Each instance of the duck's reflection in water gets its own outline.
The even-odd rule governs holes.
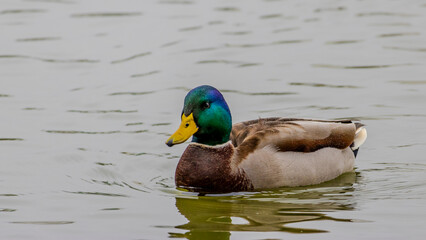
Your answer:
[[[190,230],[185,233],[170,233],[170,238],[205,239],[229,239],[232,231],[276,232],[281,231],[295,233],[319,233],[328,231],[321,229],[309,229],[286,226],[287,224],[308,221],[328,220],[335,221],[351,222],[351,219],[338,219],[327,215],[331,212],[349,210],[354,209],[354,200],[352,194],[355,190],[354,185],[358,178],[357,173],[353,172],[342,175],[336,179],[320,185],[306,187],[281,189],[250,194],[221,196],[216,195],[193,197],[176,197],[176,206],[181,213],[189,222],[175,227],[179,229]]]

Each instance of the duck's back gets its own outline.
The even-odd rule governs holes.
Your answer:
[[[365,140],[366,133],[361,124],[356,124],[349,121],[326,121],[280,118],[267,118],[234,124],[230,138],[237,151],[237,160],[239,165],[246,173],[253,184],[254,188],[270,188],[284,186],[299,186],[316,184],[330,180],[342,174],[353,170],[355,156],[357,149],[352,149],[351,146],[360,145]],[[356,145],[355,141],[362,141]],[[365,136],[359,136],[364,132]]]

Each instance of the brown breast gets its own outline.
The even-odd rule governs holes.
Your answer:
[[[223,145],[214,147],[192,143],[185,150],[177,166],[175,176],[175,180],[177,187],[182,187],[192,191],[203,192],[221,192],[244,191],[253,189],[252,183],[248,180],[244,171],[236,166],[233,166],[232,162],[235,150],[231,143],[227,143]]]

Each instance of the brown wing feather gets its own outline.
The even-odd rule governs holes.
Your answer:
[[[280,151],[312,152],[322,148],[329,147],[343,149],[349,146],[353,142],[357,126],[349,120],[335,121],[329,121],[305,119],[275,118],[267,118],[238,123],[233,126],[230,139],[235,147],[238,147],[238,155],[241,160],[246,158],[246,156],[255,150],[270,145]]]

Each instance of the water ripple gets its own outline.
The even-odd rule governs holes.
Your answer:
[[[156,123],[150,125],[152,126],[165,126],[170,125],[172,124],[168,122],[166,123]]]
[[[236,65],[236,67],[249,67],[261,65],[263,64],[259,63],[253,63],[237,61],[223,60],[201,60],[203,61],[198,61],[197,64],[223,64]]]
[[[219,64],[217,63],[222,64],[244,64],[244,62],[238,61],[222,60],[200,60],[202,61],[198,61],[197,64]]]
[[[160,73],[162,71],[155,70],[157,71],[151,71],[146,73],[134,74],[129,77],[134,78],[135,78],[148,76]]]
[[[311,106],[306,106],[302,108],[309,109],[327,110],[343,110],[350,109],[350,107],[344,107],[328,106],[323,106],[313,105],[309,105]]]
[[[33,42],[46,41],[50,41],[59,40],[62,38],[58,37],[35,37],[31,38],[24,38],[16,39],[17,42]]]
[[[410,66],[414,64],[406,63],[408,64],[395,64],[377,65],[357,65],[349,66],[341,65],[323,64],[312,64],[313,67],[327,68],[342,69],[367,69],[386,68],[393,67],[406,66]]]
[[[217,50],[217,48],[215,47],[208,47],[206,48],[199,48],[186,50],[185,52],[201,52],[208,51]]]
[[[127,95],[145,95],[154,93],[157,91],[147,91],[143,92],[120,92],[110,93],[109,96]]]
[[[230,12],[234,12],[239,11],[239,8],[235,7],[219,7],[214,9],[217,11]]]
[[[14,221],[9,223],[16,224],[22,224],[39,225],[58,225],[71,224],[75,223],[72,221]]]
[[[388,26],[392,27],[397,26],[402,26],[406,27],[411,26],[411,23],[401,22],[389,22],[391,23],[385,22],[387,23],[373,23],[368,25],[375,26]]]
[[[0,141],[22,141],[25,139],[19,138],[0,138]]]
[[[153,156],[162,157],[165,155],[161,154],[151,153],[143,152],[137,153],[125,152],[121,152],[121,154],[131,156],[137,156],[148,155]]]
[[[209,21],[208,24],[211,25],[218,25],[226,23],[223,21],[217,20],[215,21]]]
[[[65,191],[63,192],[74,194],[91,195],[105,196],[112,197],[129,197],[128,195],[122,194],[111,193],[99,192],[87,192],[81,191],[73,192],[69,191]]]
[[[45,130],[45,132],[49,133],[66,134],[111,134],[120,133],[120,131],[116,130],[118,131],[86,131],[68,130]]]
[[[103,211],[115,211],[124,210],[121,208],[104,208],[99,210]]]
[[[415,143],[411,144],[406,144],[402,145],[390,146],[389,147],[394,149],[399,148],[404,148],[416,146],[422,146],[426,145],[426,143]],[[424,168],[423,170],[425,170]]]
[[[38,60],[43,62],[56,63],[96,63],[100,62],[99,60],[81,59],[53,59],[37,57],[24,55],[15,55],[11,54],[13,55],[0,55],[0,60],[1,58],[10,59],[15,59],[13,58],[22,59],[29,59]]]
[[[291,27],[289,28],[284,28],[273,30],[273,33],[276,33],[285,32],[298,30],[301,28],[295,27]]]
[[[314,12],[323,12],[338,11],[344,11],[348,8],[341,6],[340,7],[328,8],[319,8],[314,10]]]
[[[159,47],[163,48],[175,45],[181,42],[181,40],[176,41],[170,42],[169,42],[162,45]]]
[[[16,197],[20,195],[17,194],[5,193],[7,194],[0,194],[0,197]]]
[[[105,17],[124,17],[139,16],[143,14],[140,12],[100,12],[98,13],[88,13],[72,14],[71,17],[76,18],[88,18]]]
[[[294,44],[308,42],[312,40],[306,39],[295,39],[293,40],[281,40],[268,43],[254,43],[236,44],[225,44],[225,47],[238,48],[247,48],[260,47],[277,45],[288,44]]]
[[[145,123],[142,122],[136,122],[132,123],[127,123],[126,126],[142,125]]]
[[[298,86],[302,86],[319,87],[336,88],[360,88],[362,87],[351,85],[336,85],[328,84],[316,83],[312,83],[294,82],[290,82],[289,85]]]
[[[246,48],[259,47],[266,46],[266,44],[260,43],[251,43],[249,44],[225,44],[225,47],[238,48]]]
[[[401,80],[399,81],[391,81],[389,82],[393,82],[401,84],[414,85],[419,85],[426,84],[426,80]]]
[[[119,182],[113,181],[100,180],[92,179],[91,182],[98,184],[110,186],[117,186],[124,187],[124,185],[123,184]]]
[[[241,64],[237,66],[241,68],[244,67],[250,67],[262,65],[261,63],[244,63],[246,64]]]
[[[284,15],[277,13],[279,14],[273,14],[263,15],[258,18],[262,19],[266,19],[279,18],[283,16]]]
[[[221,92],[234,93],[244,95],[256,96],[260,96],[277,95],[294,95],[299,93],[293,92],[246,92],[235,90],[230,90],[222,89],[220,90]]]
[[[351,109],[348,107],[344,107],[328,106],[310,105],[308,106],[302,106],[287,108],[279,108],[263,110],[259,111],[254,111],[257,113],[271,113],[285,110],[290,109],[309,109],[328,110],[342,110]],[[347,120],[346,118],[343,120]]]
[[[345,44],[349,44],[362,42],[364,40],[342,40],[338,41],[329,41],[325,43],[328,44],[332,44],[336,45]]]
[[[96,165],[103,166],[116,166],[112,163],[109,163],[99,162],[95,162]],[[81,149],[82,148],[78,149],[81,150]]]
[[[201,29],[203,27],[201,26],[197,25],[199,26],[195,26],[187,27],[179,29],[180,32],[188,31],[192,31]]]
[[[25,0],[27,1],[36,2],[40,2],[55,3],[70,4],[76,3],[74,1],[62,0]]]
[[[394,118],[387,117],[381,116],[349,116],[347,117],[337,118],[333,118],[333,120],[348,120],[348,119],[352,121],[356,121],[371,120],[393,120]]]
[[[417,36],[421,34],[418,32],[403,32],[401,33],[395,33],[381,34],[377,36],[380,38],[396,37],[405,36]]]
[[[133,190],[134,190],[142,192],[148,193],[149,191],[135,187],[125,182],[122,182],[124,185]],[[138,184],[142,186],[144,185],[140,183],[136,183]],[[150,188],[143,186],[149,190],[150,190],[152,189],[148,189]]]
[[[252,33],[252,31],[232,31],[228,32],[223,32],[224,35],[247,35]]]
[[[187,5],[195,3],[193,1],[183,0],[162,0],[158,2],[161,4],[172,4]]]
[[[386,49],[399,50],[406,51],[421,52],[426,52],[426,48],[415,48],[399,47],[383,47]]]
[[[269,44],[270,45],[274,45],[287,44],[302,43],[312,41],[308,39],[297,39],[295,40],[286,40],[276,41]]]
[[[139,54],[133,55],[131,56],[126,58],[112,61],[111,63],[114,64],[126,62],[134,59],[146,56],[151,54],[151,52],[144,52]]]
[[[68,112],[81,113],[89,113],[87,114],[95,113],[95,114],[99,113],[103,114],[104,113],[132,113],[139,112],[136,110],[126,110],[128,111],[122,110],[68,110]]]
[[[386,114],[388,115],[384,115],[382,116],[393,117],[426,117],[426,114]]]
[[[136,134],[148,132],[148,130],[142,129],[144,130],[126,131],[121,131],[117,130],[111,131],[88,131],[70,130],[45,130],[43,131],[49,133],[64,134],[87,134],[91,135],[100,134],[115,134],[119,133]]]
[[[8,9],[10,10],[6,10],[0,11],[0,15],[13,14],[19,14],[36,13],[42,13],[47,11],[43,9]]]
[[[366,12],[364,13],[360,13],[356,15],[359,17],[363,17],[380,16],[390,16],[407,17],[414,17],[419,15],[413,14],[402,13],[388,12]]]
[[[22,110],[29,111],[40,111],[44,110],[44,108],[30,107],[25,107],[27,108],[22,108]]]
[[[0,212],[15,212],[16,210],[16,209],[2,208],[0,208]]]

